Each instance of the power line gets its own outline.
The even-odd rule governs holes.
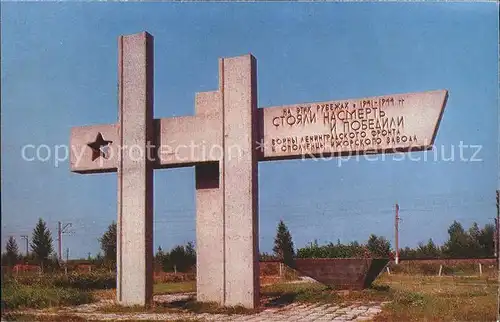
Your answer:
[[[63,226],[61,222],[59,220],[58,225],[58,246],[59,260],[62,261],[62,236],[63,234],[68,232],[67,228],[71,227],[72,225],[72,223],[67,223]]]

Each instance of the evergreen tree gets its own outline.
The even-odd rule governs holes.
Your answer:
[[[188,260],[189,265],[193,265],[196,264],[196,252],[194,246],[195,245],[191,242],[188,242],[185,249],[186,249],[186,252]]]
[[[432,239],[429,239],[427,244],[419,243],[417,250],[415,252],[415,257],[420,258],[436,258],[440,257],[441,253],[440,247],[436,246],[436,245]]]
[[[164,253],[161,247],[162,246],[159,246],[157,252],[156,256],[159,258],[163,257],[164,255]]]
[[[111,225],[108,226],[108,229],[99,240],[102,250],[104,254],[104,259],[106,263],[110,266],[116,264],[117,252],[117,224],[113,221]]]
[[[31,241],[30,246],[35,257],[37,261],[43,268],[44,264],[47,264],[49,257],[53,251],[52,238],[51,232],[47,227],[45,222],[40,218],[33,232]]]
[[[104,263],[104,259],[101,253],[102,252],[98,252],[97,254],[91,261],[92,264],[97,266],[98,267],[102,267]]]
[[[482,252],[481,246],[479,241],[481,233],[481,231],[478,225],[475,221],[472,226],[469,228],[468,235],[469,238],[468,243],[467,256],[470,257],[480,257]]]
[[[163,267],[165,271],[169,271],[186,272],[193,267],[196,263],[196,254],[193,243],[189,242],[186,246],[179,245],[173,248],[169,253],[165,254],[164,258]]]
[[[9,267],[12,267],[16,265],[18,260],[19,260],[19,252],[17,244],[14,238],[15,237],[10,236],[7,242],[6,247],[5,259],[6,263]]]
[[[495,230],[494,225],[490,224],[486,224],[482,230],[481,228],[481,230],[478,237],[477,237],[481,250],[480,256],[483,257],[490,257],[494,255],[494,232]]]
[[[273,251],[277,258],[283,261],[287,266],[294,267],[294,261],[293,259],[295,255],[294,247],[291,235],[287,227],[281,219],[278,225],[276,237],[275,236]]]
[[[467,233],[459,222],[455,221],[451,225],[448,230],[449,237],[448,241],[444,245],[444,252],[447,257],[458,257],[456,258],[464,257],[468,257],[470,242],[469,234]]]
[[[449,257],[478,258],[491,257],[494,253],[494,237],[495,229],[493,224],[487,224],[481,229],[477,223],[473,223],[471,227],[466,230],[459,222],[454,221],[448,230],[449,238],[447,242],[442,246],[438,245],[430,238],[427,243],[419,243],[416,248],[406,247],[400,250],[400,258],[414,259],[417,258],[438,258]],[[363,256],[363,248],[368,249],[370,256],[377,257],[387,257],[391,255],[391,246],[387,239],[372,234],[369,239],[366,245],[361,245],[357,242],[352,242],[349,244],[341,244],[339,239],[336,244],[330,243],[325,245],[319,246],[316,240],[305,247],[297,249],[297,258],[334,258],[357,257]]]
[[[165,254],[164,253],[161,247],[162,246],[159,246],[157,252],[155,256],[155,263],[156,267],[158,267],[162,268],[163,263]]]
[[[391,256],[391,247],[390,243],[385,237],[381,236],[380,237],[373,234],[371,234],[367,242],[366,246],[369,251],[373,257],[380,258],[387,258]]]
[[[416,250],[407,246],[403,249],[400,249],[399,254],[401,259],[406,258],[417,258]]]

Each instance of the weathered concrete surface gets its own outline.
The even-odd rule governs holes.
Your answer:
[[[260,108],[254,117],[258,129],[255,140],[262,149],[257,156],[259,161],[335,156],[347,154],[418,151],[432,148],[448,96],[447,90],[439,90],[417,93],[399,94],[359,99],[298,104],[286,106]],[[156,131],[156,141],[161,148],[157,155],[157,168],[163,168],[194,165],[198,162],[220,161],[222,150],[215,142],[219,142],[222,106],[206,102],[224,93],[220,91],[199,93],[197,97],[197,105],[205,106],[193,116],[184,116],[158,119],[154,120]],[[71,136],[72,146],[77,147],[71,153],[71,171],[84,173],[97,170],[106,171],[116,171],[116,162],[114,158],[98,166],[88,162],[75,164],[79,151],[87,152],[82,148],[87,144],[85,140],[81,141],[81,137],[85,132],[93,136],[98,129],[112,138],[115,125],[99,125],[94,128],[90,127],[75,128]]]
[[[368,98],[297,104],[286,106],[262,108],[262,130],[263,160],[299,158],[308,158],[314,156],[323,156],[340,155],[348,153],[373,153],[429,149],[433,144],[445,106],[448,94],[446,90],[440,90],[418,93],[398,94]]]
[[[121,149],[118,161],[118,194],[117,269],[117,301],[123,305],[146,305],[152,300],[153,217],[153,166],[145,152],[153,141],[153,41],[152,36],[146,33],[120,37],[119,44],[119,136]]]
[[[198,298],[202,301],[214,301],[230,306],[240,305],[250,308],[255,307],[259,300],[258,257],[257,192],[257,156],[254,146],[257,134],[256,89],[256,71],[255,60],[251,55],[241,57],[221,59],[219,63],[220,84],[218,92],[198,93],[196,100],[196,113],[207,120],[202,120],[211,130],[203,136],[203,144],[213,147],[218,147],[219,151],[211,149],[201,157],[191,158],[192,161],[216,161],[196,164],[197,212],[197,288]],[[161,131],[161,137],[168,137]],[[184,137],[188,137],[190,133],[184,133]],[[183,139],[179,136],[178,141]]]
[[[197,184],[197,229],[199,298],[229,305],[256,306],[259,301],[258,228],[258,165],[258,161],[308,157],[317,153],[324,156],[330,154],[379,152],[389,150],[407,151],[413,148],[428,149],[434,141],[447,96],[447,91],[438,91],[387,96],[357,100],[346,100],[257,109],[257,88],[256,59],[250,55],[220,60],[218,91],[198,94],[196,100],[196,115],[153,120],[153,39],[148,33],[119,37],[119,122],[114,124],[87,126],[71,129],[71,170],[79,173],[118,172],[118,299],[123,305],[147,304],[151,299],[152,276],[152,222],[153,193],[152,188],[153,168],[196,166]],[[105,154],[101,148],[109,149]]]
[[[197,298],[201,301],[210,301],[224,304],[225,280],[224,268],[225,264],[224,254],[225,250],[224,229],[224,184],[222,168],[222,150],[215,162],[199,164],[195,167],[196,193],[196,213],[197,277]],[[196,115],[203,115],[211,120],[216,120],[210,130],[212,142],[222,148],[223,144],[222,101],[220,92],[207,92],[196,94]]]
[[[254,56],[247,55],[242,57],[222,59],[222,86],[224,119],[224,156],[223,160],[225,245],[225,304],[229,306],[241,305],[250,308],[257,307],[259,299],[258,224],[258,163],[255,142],[257,138],[257,105],[256,62]]]
[[[353,258],[331,258],[311,259],[296,259],[294,268],[301,273],[312,278],[317,281],[336,289],[355,289],[359,290],[369,287],[371,284],[389,262],[389,259]]]
[[[117,147],[120,141],[119,136],[119,124],[105,125],[96,125],[77,127],[71,129],[70,145],[71,149],[70,158],[70,166],[72,171],[80,173],[91,173],[98,172],[102,173],[107,172],[117,172],[118,160],[117,155],[120,153]],[[107,141],[112,142],[107,145],[109,149],[108,154],[104,157],[100,157],[94,160],[93,159],[92,155],[94,151],[87,144],[96,142],[98,134],[101,134],[102,138]]]

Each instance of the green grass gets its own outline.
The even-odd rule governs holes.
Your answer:
[[[196,281],[189,281],[187,282],[182,282],[162,283],[154,284],[153,292],[155,296],[156,295],[166,294],[179,293],[196,292]],[[92,291],[93,295],[97,298],[113,300],[116,298],[116,289],[110,289],[106,290],[96,290]]]
[[[351,302],[390,301],[383,309],[382,313],[376,317],[374,321],[495,321],[497,285],[496,280],[490,278],[447,276],[432,276],[395,274],[391,275],[383,274],[374,283],[372,288],[361,291],[336,292],[321,284],[315,283],[273,284],[261,287],[261,296],[264,301],[260,310],[270,307],[277,307],[295,302],[333,303],[340,306],[347,305]],[[19,303],[17,307],[56,307],[60,305],[70,305],[90,301],[85,295],[74,289],[57,289],[40,286],[31,287],[15,285],[6,285],[12,289],[2,289],[2,299],[9,303]],[[259,310],[248,310],[242,307],[221,307],[214,303],[200,303],[191,298],[173,303],[157,304],[149,308],[109,306],[99,311],[107,313],[130,313],[145,312],[152,313],[181,312],[227,314],[251,314]],[[160,294],[194,292],[196,288],[195,281],[174,283],[154,284],[154,294]],[[115,298],[115,290],[103,290],[92,292],[96,297]],[[56,320],[52,317],[51,321],[82,321],[77,319],[61,319],[58,315]],[[44,317],[40,317],[39,321],[49,321]]]
[[[43,285],[35,285],[27,286],[11,281],[7,283],[3,283],[1,291],[2,305],[5,305],[5,309],[9,310],[13,309],[32,308],[42,308],[55,307],[67,305],[75,305],[89,303],[93,301],[93,297],[91,293],[77,289],[67,288],[62,288]]]
[[[386,306],[381,314],[376,317],[375,321],[457,321],[492,321],[496,320],[497,283],[492,279],[463,277],[440,277],[396,275],[389,276],[385,275],[378,280],[388,285],[394,292],[392,302]]]
[[[69,322],[80,322],[87,321],[87,319],[80,317],[72,315],[63,314],[45,315],[26,314],[18,313],[8,313],[1,317],[8,321],[27,321],[25,322],[34,321],[40,321]]]
[[[75,288],[84,290],[99,289],[111,289],[116,287],[116,276],[114,272],[100,271],[95,271],[93,272],[87,272],[83,273],[77,272],[73,272],[68,274],[60,273],[32,274],[8,277],[9,280],[15,280],[18,284],[27,285],[39,285],[67,288]]]
[[[185,282],[167,283],[158,284],[154,284],[154,288],[153,290],[154,294],[166,294],[177,293],[192,292],[196,292],[196,281],[189,281]]]
[[[339,301],[339,295],[331,291],[325,286],[321,284],[302,283],[292,284],[283,284],[278,284],[268,285],[261,288],[261,295],[270,298],[272,304],[286,304],[294,302],[335,302]]]
[[[194,297],[189,299],[179,301],[172,303],[166,303],[156,304],[146,308],[139,306],[125,307],[117,305],[110,305],[102,308],[100,311],[106,313],[137,313],[141,312],[154,313],[183,312],[200,313],[225,314],[248,314],[256,312],[256,310],[250,310],[241,306],[229,307],[222,307],[216,303],[208,302],[195,302]],[[196,281],[189,281],[187,282],[164,283],[154,284],[154,295],[179,293],[196,292]],[[106,291],[96,291],[95,294],[99,297],[109,299],[115,297],[115,290],[108,290]]]
[[[268,285],[261,288],[261,294],[263,297],[274,298],[278,297],[277,301],[292,303],[293,302],[301,302],[312,303],[316,302],[323,303],[330,303],[341,304],[346,302],[369,301],[387,301],[391,299],[395,292],[386,285],[374,283],[373,288],[357,291],[339,292],[331,289],[323,284],[315,283],[295,283],[293,284],[280,284]]]
[[[332,291],[324,285],[307,283],[293,284],[278,284],[262,287],[262,296],[276,297],[275,302],[285,304],[296,302],[334,303],[341,306],[346,305],[350,302],[387,301],[392,302],[385,306],[382,313],[374,319],[378,321],[494,321],[496,317],[497,285],[496,280],[490,278],[447,276],[439,277],[433,276],[393,275],[389,276],[384,274],[375,281],[372,288],[361,291],[352,291],[344,293]]]

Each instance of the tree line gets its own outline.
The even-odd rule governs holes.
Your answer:
[[[281,220],[278,224],[272,254],[260,253],[261,260],[279,260],[293,267],[294,258],[336,258],[359,257],[394,257],[394,251],[389,240],[382,236],[371,234],[365,243],[354,241],[343,245],[338,239],[336,243],[330,242],[320,246],[316,240],[303,247],[295,249],[291,234],[285,223]],[[494,241],[495,229],[493,224],[487,224],[481,229],[475,221],[470,228],[466,229],[458,221],[454,221],[448,229],[448,240],[442,245],[437,245],[431,238],[425,243],[419,243],[416,248],[407,247],[400,249],[400,259],[435,258],[481,258],[494,256]],[[42,269],[58,267],[59,263],[57,255],[54,251],[52,235],[45,222],[40,218],[33,231],[30,244],[31,252],[25,255],[21,255],[17,244],[14,238],[10,237],[1,256],[2,266],[13,266],[18,263],[33,264],[41,265]],[[178,245],[166,252],[159,247],[154,257],[156,266],[165,272],[188,272],[196,263],[196,251],[193,243],[189,242],[185,245]],[[117,224],[113,221],[99,240],[101,251],[92,259],[89,255],[88,261],[97,266],[112,269],[116,268],[117,238]]]
[[[164,252],[160,246],[157,251],[154,258],[156,266],[157,267],[166,272],[188,272],[196,263],[196,254],[194,246],[192,242],[190,242],[185,245],[178,245],[172,248],[170,251]],[[99,253],[94,261],[94,264],[101,265],[111,268],[116,266],[117,238],[117,226],[114,221],[99,240],[103,256]]]
[[[495,228],[493,224],[487,224],[481,229],[476,222],[473,223],[470,228],[466,230],[459,222],[454,221],[448,229],[448,239],[442,246],[438,245],[430,238],[427,243],[419,243],[416,248],[406,247],[400,250],[400,258],[480,258],[493,257],[495,253]]]
[[[294,266],[293,262],[295,258],[336,258],[359,257],[391,257],[391,246],[389,241],[384,237],[371,234],[366,244],[361,244],[357,241],[346,244],[341,244],[339,239],[336,244],[330,242],[325,245],[319,245],[316,240],[301,248],[295,250],[291,234],[288,229],[285,223],[281,220],[278,225],[276,236],[274,240],[273,254],[262,253],[260,257],[261,260],[278,260],[283,262],[290,267]]]
[[[274,243],[273,254],[261,253],[261,260],[280,260],[292,267],[294,258],[337,258],[360,257],[385,258],[393,258],[395,252],[390,243],[385,237],[371,234],[365,244],[354,241],[343,245],[338,239],[336,244],[331,242],[320,246],[316,240],[301,248],[294,250],[291,234],[284,223],[280,221]],[[486,224],[482,229],[475,221],[467,231],[458,221],[453,221],[448,230],[448,239],[442,246],[438,245],[430,238],[426,244],[420,242],[416,248],[406,247],[400,250],[400,259],[449,258],[480,258],[493,257],[495,253],[494,245],[495,227],[491,224]]]
[[[20,253],[18,246],[14,237],[10,236],[6,244],[5,252],[2,253],[1,260],[2,266],[7,266],[11,267],[19,263],[32,264],[40,265],[41,269],[53,268],[54,266],[58,266],[58,258],[56,253],[54,252],[52,235],[45,222],[40,217],[32,233],[31,240],[29,246],[31,251],[24,255]]]
[[[60,266],[58,257],[54,250],[52,234],[44,220],[40,218],[32,233],[29,249],[27,254],[22,254],[14,237],[9,237],[4,251],[1,256],[1,265],[11,267],[20,264],[40,265],[42,269],[46,268],[54,269]],[[196,254],[193,243],[191,242],[184,246],[175,246],[172,250],[165,252],[159,247],[155,257],[155,262],[159,268],[165,271],[174,271],[185,272],[195,265],[196,261]],[[108,227],[104,234],[98,239],[101,251],[94,257],[89,256],[85,262],[109,269],[116,269],[117,247],[117,224],[113,221]]]

